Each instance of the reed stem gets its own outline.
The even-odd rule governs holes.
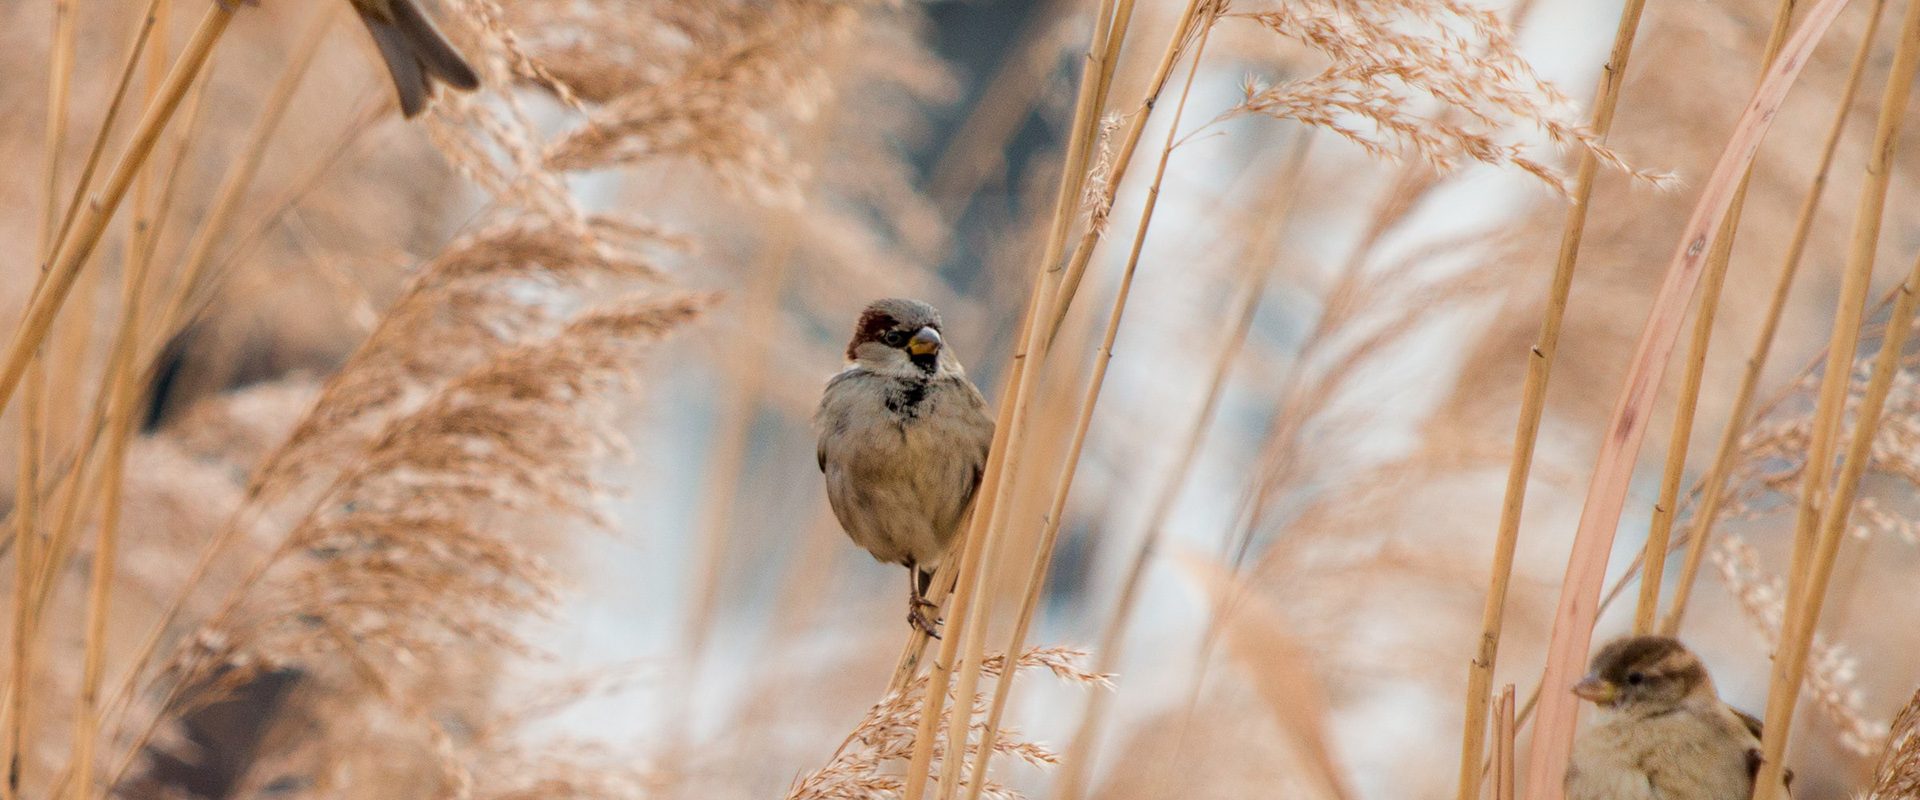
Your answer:
[[[63,241],[48,273],[44,291],[34,295],[0,366],[0,412],[8,405],[26,370],[27,363],[39,346],[92,253],[189,88],[199,74],[238,8],[219,2],[209,4],[207,12],[160,90],[155,103],[146,110],[102,192],[83,208],[69,238]]]
[[[1874,0],[1865,31],[1857,48],[1827,134],[1815,176],[1800,205],[1792,235],[1763,322],[1752,349],[1707,477],[1700,488],[1700,499],[1692,515],[1693,529],[1669,607],[1659,629],[1663,635],[1677,635],[1702,564],[1735,463],[1742,434],[1760,417],[1751,410],[1761,376],[1774,343],[1790,290],[1799,270],[1837,151],[1873,50],[1887,0]]]
[[[1466,696],[1456,800],[1478,800],[1488,710],[1526,493],[1546,400],[1546,392],[1571,291],[1599,163],[1592,151],[1583,149],[1578,165],[1546,306],[1537,337],[1529,350],[1520,413],[1517,421],[1476,654],[1471,662]],[[1592,128],[1603,143],[1612,126],[1646,0],[1627,0],[1621,11],[1611,49],[1595,93]]]
[[[1112,353],[1165,176],[1168,162],[1177,143],[1180,124],[1216,15],[1211,7],[1201,15],[1199,34],[1186,77],[1169,123],[1167,136],[1156,165],[1104,333],[1080,408],[1070,443],[1027,574],[1018,617],[1003,653],[1022,654],[1052,560],[1053,553],[1086,439],[1112,357]],[[979,748],[975,754],[968,800],[979,800],[986,784],[987,771],[1015,674],[1011,669],[998,680]]]
[[[1829,548],[1821,539],[1822,518],[1835,515],[1843,520],[1852,500],[1850,492],[1844,497],[1829,488],[1830,457],[1846,401],[1865,303],[1871,280],[1896,148],[1916,71],[1920,71],[1920,2],[1909,2],[1904,15],[1894,59],[1881,100],[1874,145],[1869,154],[1827,352],[1827,361],[1804,466],[1780,650],[1775,659],[1766,712],[1766,729],[1754,800],[1777,798],[1784,769],[1783,759],[1806,653],[1819,613],[1831,560],[1818,557]],[[1879,421],[1862,407],[1856,428],[1870,433]],[[1902,303],[1910,303],[1911,284],[1896,302],[1896,315]],[[1888,330],[1889,342],[1904,335],[1904,330]],[[1843,475],[1841,491],[1848,491]],[[1897,359],[1897,346],[1889,357]]]
[[[1636,344],[1622,388],[1610,416],[1584,502],[1556,608],[1542,685],[1551,689],[1543,695],[1528,763],[1526,784],[1528,797],[1559,800],[1580,709],[1573,695],[1552,688],[1569,686],[1584,664],[1597,617],[1597,604],[1632,474],[1665,367],[1675,346],[1687,306],[1698,284],[1719,225],[1788,92],[1846,0],[1823,0],[1813,5],[1744,110],[1690,214]]]
[[[29,368],[27,401],[23,402],[20,424],[19,465],[15,493],[14,523],[16,572],[13,590],[12,642],[8,690],[4,700],[4,744],[0,746],[0,768],[5,770],[4,780],[0,780],[0,797],[10,800],[21,797],[28,716],[38,617],[35,586],[40,579],[40,471],[43,452],[45,367],[37,362]],[[36,261],[45,264],[52,256],[59,219],[57,212],[63,144],[67,133],[76,33],[73,0],[53,0],[53,33],[49,52],[48,111],[43,147],[43,179],[44,205]]]
[[[75,714],[73,798],[88,800],[94,795],[94,752],[100,726],[99,692],[104,675],[107,625],[117,564],[121,490],[127,444],[140,410],[138,372],[133,355],[137,349],[143,288],[152,261],[150,241],[155,201],[152,169],[141,169],[135,174],[134,209],[123,271],[122,318],[103,378],[102,394],[108,397],[107,457],[102,469],[101,510],[97,538],[91,562],[90,588],[86,610],[82,680]],[[159,41],[147,49],[146,109],[154,105],[165,77],[171,0],[162,0],[152,8]],[[77,509],[87,494],[77,488],[66,499]],[[92,442],[91,429],[79,431],[75,443],[84,447]],[[72,332],[76,338],[87,334],[85,329]]]
[[[1230,375],[1244,346],[1267,287],[1274,245],[1290,221],[1312,139],[1310,131],[1288,156],[1276,185],[1283,187],[1270,217],[1260,221],[1258,239],[1243,259],[1245,287],[1215,357],[1201,408],[1184,436],[1185,445],[1156,496],[1137,548],[1132,554],[1095,652],[1095,673],[1114,674],[1124,648],[1125,635],[1139,602],[1147,568],[1159,552],[1161,537],[1213,422]],[[1062,800],[1082,797],[1093,753],[1113,696],[1103,692],[1090,695],[1078,726],[1061,758],[1055,793]]]
[[[1686,359],[1686,367],[1668,445],[1658,500],[1654,506],[1649,533],[1643,549],[1643,569],[1633,631],[1640,635],[1653,631],[1678,496],[1692,434],[1711,336],[1753,169],[1750,164],[1739,184],[1709,257]],[[1790,27],[1796,0],[1779,0],[1756,80],[1762,79],[1776,57]]]
[[[929,672],[925,702],[906,776],[904,800],[921,800],[925,793],[935,731],[951,680],[960,639],[954,630],[967,625],[979,580],[978,566],[1008,481],[1024,438],[1024,412],[1044,350],[1036,345],[1036,331],[1059,283],[1057,264],[1063,253],[1069,228],[1076,215],[1078,192],[1084,183],[1101,112],[1101,83],[1108,70],[1106,60],[1123,44],[1114,40],[1116,0],[1101,0],[1096,14],[1094,32],[1079,85],[1068,147],[1046,246],[1030,294],[1013,368],[998,411],[994,438],[966,534],[956,545],[962,550],[947,618],[948,633]],[[964,760],[965,739],[947,741],[947,762]],[[957,696],[953,716],[970,717],[971,695],[963,693]],[[977,682],[977,661],[970,672]]]

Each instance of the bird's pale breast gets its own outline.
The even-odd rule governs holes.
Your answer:
[[[825,475],[830,503],[848,536],[883,562],[914,563],[929,569],[937,565],[955,535],[973,495],[993,431],[978,392],[961,377],[937,377],[921,387],[908,385],[900,379],[853,371],[843,374],[830,383],[819,411],[821,467]],[[914,402],[903,406],[903,395]]]
[[[1752,794],[1747,751],[1755,743],[1730,712],[1717,714],[1694,708],[1681,708],[1669,713],[1645,717],[1624,717],[1608,720],[1589,731],[1577,742],[1566,784],[1568,800],[1745,800]]]

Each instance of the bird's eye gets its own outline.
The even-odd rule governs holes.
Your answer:
[[[1645,676],[1641,673],[1636,671],[1628,674],[1626,678],[1627,683],[1631,685],[1639,685],[1644,682]]]
[[[882,341],[887,345],[891,347],[900,347],[906,343],[907,336],[903,331],[889,331],[882,337]]]

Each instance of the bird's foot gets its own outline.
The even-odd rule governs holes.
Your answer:
[[[938,614],[939,608],[936,604],[921,598],[913,598],[910,603],[908,621],[914,629],[936,640],[941,638],[938,628],[939,622],[937,616],[930,616],[929,611],[934,615]]]

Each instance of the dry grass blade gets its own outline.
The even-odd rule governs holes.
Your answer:
[[[149,240],[154,228],[153,168],[136,173],[134,210],[125,261],[121,299],[122,316],[102,381],[100,406],[110,414],[106,428],[106,459],[100,471],[100,522],[91,560],[84,634],[85,654],[73,735],[74,797],[87,800],[94,795],[96,772],[94,754],[102,718],[99,694],[104,677],[110,607],[118,563],[120,513],[127,446],[140,411],[140,373],[135,362],[144,292],[152,261]],[[164,85],[171,3],[163,0],[153,7],[154,26],[161,32],[159,43],[147,51],[146,107],[154,106]],[[77,484],[66,498],[70,515],[92,496]],[[79,432],[81,447],[92,447],[91,428]]]
[[[1640,635],[1653,632],[1670,539],[1705,370],[1707,354],[1752,175],[1751,163],[1742,177],[1709,256],[1686,358],[1686,365],[1669,439],[1662,479],[1642,557],[1643,569],[1632,631]],[[1796,0],[1780,0],[1760,65],[1761,76],[1772,65],[1790,27]]]
[[[1479,797],[1487,709],[1492,688],[1526,492],[1545,406],[1547,387],[1564,320],[1599,165],[1597,154],[1583,151],[1574,179],[1570,206],[1565,217],[1555,269],[1538,335],[1529,351],[1521,407],[1510,458],[1487,593],[1483,605],[1480,637],[1469,669],[1456,800],[1474,800]],[[1592,129],[1601,140],[1610,132],[1645,4],[1644,0],[1629,0],[1623,6],[1607,62],[1595,93]]]
[[[84,266],[187,91],[198,76],[237,10],[223,3],[213,3],[186,46],[154,103],[147,109],[100,196],[86,205],[68,240],[64,238],[58,254],[47,275],[45,291],[36,294],[12,340],[0,371],[0,409],[4,409],[17,389],[27,363],[42,341]]]
[[[38,615],[33,611],[34,585],[40,578],[39,525],[39,470],[43,448],[41,431],[45,418],[42,404],[44,377],[42,368],[34,365],[28,378],[28,395],[21,409],[21,434],[13,520],[16,568],[13,590],[12,633],[6,696],[0,703],[0,723],[6,727],[0,734],[0,768],[6,771],[0,783],[0,795],[10,800],[20,796],[29,707],[29,695]],[[66,134],[75,44],[73,0],[53,0],[54,15],[49,68],[47,121],[43,149],[43,216],[36,259],[41,264],[51,258],[59,223],[58,206],[61,146]]]
[[[1515,715],[1516,697],[1514,685],[1508,683],[1497,697],[1494,712],[1495,759],[1493,800],[1516,800],[1515,782],[1516,774],[1515,752],[1517,728]]]
[[[961,636],[956,631],[968,621],[979,577],[977,573],[986,540],[997,526],[993,518],[1003,511],[999,502],[1015,461],[1009,455],[1021,448],[1026,404],[1044,351],[1036,337],[1060,281],[1054,267],[1064,250],[1066,237],[1075,209],[1074,199],[1087,174],[1086,164],[1101,114],[1100,91],[1105,59],[1125,42],[1114,40],[1114,0],[1101,0],[1088,53],[1088,63],[1080,79],[1067,157],[1056,198],[1052,225],[1021,328],[1021,344],[996,417],[995,436],[964,537],[955,546],[961,550],[954,578],[955,588],[947,614],[949,632],[930,671],[928,688],[904,791],[905,800],[921,800],[925,792],[934,733],[948,689]],[[969,674],[977,681],[979,660],[963,671],[962,689]],[[983,631],[967,630],[975,649],[982,646]],[[951,777],[943,780],[951,788]]]
[[[1859,341],[1861,316],[1873,269],[1898,136],[1920,61],[1920,3],[1909,3],[1899,30],[1898,45],[1881,101],[1879,120],[1856,215],[1835,318],[1828,346],[1829,366],[1824,375],[1807,450],[1789,574],[1786,618],[1781,641],[1786,658],[1776,658],[1769,689],[1761,764],[1754,800],[1770,800],[1777,795],[1785,767],[1783,762],[1806,656],[1819,616],[1840,527],[1851,510],[1851,480],[1856,486],[1866,457],[1850,452],[1839,489],[1829,489],[1830,454],[1844,408],[1850,373],[1840,365],[1850,365]],[[1875,368],[1874,382],[1882,382],[1881,370],[1897,364],[1899,347],[1889,344]],[[1912,314],[1913,280],[1909,279],[1896,303],[1896,313]],[[1872,431],[1879,423],[1877,407],[1870,415],[1863,406],[1855,431]],[[1905,321],[1888,334],[1890,342],[1905,334]]]
[[[45,288],[52,260],[57,257],[81,211],[88,192],[114,132],[117,120],[125,108],[127,97],[137,74],[141,60],[158,25],[163,0],[149,0],[133,41],[129,46],[123,67],[105,114],[87,156],[83,163],[68,205],[52,227],[54,231],[49,241],[54,244],[39,262],[42,267],[30,296],[37,298]]]
[[[1854,430],[1837,483],[1826,498],[1802,593],[1796,594],[1789,590],[1786,620],[1774,661],[1774,682],[1791,682],[1791,688],[1783,697],[1770,694],[1767,719],[1780,727],[1768,729],[1763,741],[1763,757],[1771,756],[1760,772],[1762,779],[1785,768],[1780,765],[1818,623],[1823,610],[1832,573],[1859,486],[1871,460],[1875,434],[1879,429],[1888,396],[1901,365],[1902,349],[1915,317],[1916,291],[1920,291],[1920,260],[1916,260],[1912,270],[1901,286],[1864,396],[1859,402]]]
[[[1198,21],[1200,33],[1191,58],[1189,71],[1178,98],[1117,289],[1113,304],[1078,413],[1075,425],[1038,542],[1026,576],[1018,614],[1005,652],[1023,652],[1052,560],[1055,546],[1091,423],[1104,386],[1114,347],[1171,156],[1178,140],[1181,121],[1218,11],[1210,6]],[[984,731],[985,740],[991,745],[999,729],[1013,682],[1003,679],[996,688]],[[993,747],[981,747],[973,767],[970,800],[980,800]]]
[[[1260,226],[1261,234],[1245,258],[1246,285],[1215,357],[1200,410],[1185,433],[1182,453],[1163,481],[1144,525],[1139,546],[1132,554],[1096,649],[1096,670],[1114,672],[1141,596],[1147,569],[1159,552],[1165,528],[1217,413],[1229,376],[1242,351],[1266,291],[1274,248],[1287,226],[1303,186],[1300,179],[1311,148],[1311,136],[1293,147],[1277,185],[1283,187],[1271,216]],[[1086,781],[1095,744],[1103,726],[1112,696],[1103,694],[1090,697],[1063,757],[1063,764],[1057,784],[1060,797],[1078,797]]]
[[[1312,770],[1309,780],[1326,798],[1352,798],[1328,737],[1328,694],[1316,672],[1308,649],[1289,634],[1284,618],[1247,588],[1244,578],[1213,561],[1183,552],[1177,562],[1205,588],[1213,606],[1221,610],[1222,638],[1229,655],[1241,663],[1263,702]]]
[[[1529,797],[1556,800],[1561,796],[1561,781],[1571,749],[1579,709],[1573,696],[1553,689],[1570,685],[1587,656],[1607,561],[1635,461],[1668,356],[1672,353],[1685,308],[1699,279],[1717,226],[1730,207],[1736,185],[1747,169],[1788,90],[1846,0],[1824,0],[1811,8],[1748,105],[1694,208],[1634,352],[1619,401],[1615,406],[1582,511],[1556,611],[1542,684],[1549,688],[1541,704],[1526,775]]]
[[[1687,549],[1669,608],[1659,628],[1663,635],[1676,635],[1684,617],[1734,466],[1741,436],[1751,423],[1752,408],[1761,374],[1773,346],[1794,280],[1801,266],[1817,210],[1867,66],[1887,2],[1875,0],[1841,92],[1812,183],[1800,205],[1792,236],[1763,321],[1745,366],[1745,370],[1715,454],[1713,464],[1701,488]]]

